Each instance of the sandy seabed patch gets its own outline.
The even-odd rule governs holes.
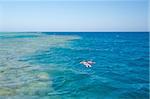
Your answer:
[[[8,97],[20,98],[17,96],[31,96],[36,99],[36,95],[42,95],[47,93],[47,90],[53,92],[55,92],[54,91],[51,85],[52,83],[50,75],[46,72],[42,71],[40,71],[41,66],[31,64],[26,61],[20,61],[21,57],[28,56],[34,54],[39,51],[43,51],[49,49],[47,48],[59,47],[63,47],[68,46],[68,41],[76,39],[80,39],[79,38],[78,36],[69,36],[51,35],[47,35],[40,33],[0,33],[0,94],[1,98],[10,98]],[[20,38],[15,36],[32,36],[33,35],[35,36],[28,38],[29,37]]]

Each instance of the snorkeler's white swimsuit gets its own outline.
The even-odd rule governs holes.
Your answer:
[[[92,67],[91,64],[90,64],[87,62],[81,62],[87,67]]]

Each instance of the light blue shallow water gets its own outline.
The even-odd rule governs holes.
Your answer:
[[[144,32],[133,33],[129,32],[123,33],[116,32],[118,33],[93,33],[95,32],[87,33],[50,33],[0,33],[0,94],[0,98],[7,98],[20,99],[20,97],[26,99],[80,99],[148,99],[149,93],[149,37],[148,33]],[[96,62],[92,68],[87,68],[78,63],[83,60],[92,60]]]

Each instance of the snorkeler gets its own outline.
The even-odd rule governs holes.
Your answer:
[[[95,64],[95,62],[89,61],[81,61],[80,64],[82,64],[86,66],[87,67],[92,67],[92,64]]]

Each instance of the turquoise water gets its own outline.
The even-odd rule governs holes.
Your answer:
[[[108,32],[94,33],[95,32],[83,33],[78,32],[76,33],[54,33],[50,32],[36,33],[2,33],[1,31],[0,36],[0,99],[9,99],[7,98],[16,99],[79,99],[148,99],[149,97],[149,36],[147,32],[127,32],[122,33],[116,32],[112,33]],[[78,63],[83,60],[92,60],[96,62],[91,68],[87,68]]]

